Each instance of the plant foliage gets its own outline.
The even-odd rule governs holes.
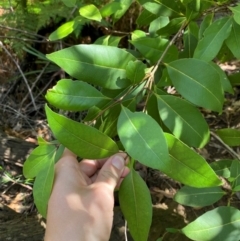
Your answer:
[[[131,172],[124,180],[119,192],[121,208],[128,223],[130,231],[135,241],[147,241],[152,218],[151,200],[147,186],[134,169],[136,160],[146,166],[163,172],[173,179],[186,185],[179,190],[175,197],[176,201],[187,206],[200,207],[213,204],[226,194],[221,188],[222,182],[218,176],[226,177],[232,186],[231,195],[240,190],[239,160],[224,160],[210,164],[192,148],[203,148],[210,139],[209,126],[200,111],[200,107],[212,111],[222,113],[225,92],[233,93],[232,85],[225,73],[215,64],[215,60],[225,58],[222,48],[226,48],[235,58],[239,58],[239,38],[237,37],[240,21],[239,5],[228,7],[229,1],[218,1],[182,0],[176,1],[160,0],[156,1],[146,0],[138,0],[137,4],[143,8],[136,21],[137,29],[129,34],[129,47],[124,49],[118,47],[121,36],[105,36],[97,40],[95,44],[88,45],[82,44],[69,47],[50,54],[46,57],[65,71],[70,77],[59,81],[54,87],[47,92],[46,98],[50,105],[45,107],[48,123],[57,141],[49,143],[41,141],[26,161],[24,167],[25,177],[36,177],[34,188],[35,202],[41,214],[45,216],[54,174],[53,165],[59,158],[63,148],[67,147],[81,158],[91,158],[98,159],[111,156],[121,150],[125,151],[131,158]],[[235,241],[239,240],[239,210],[229,206],[216,208],[204,214],[182,229],[173,231],[182,233],[193,240],[230,240]],[[74,1],[63,1],[69,8],[78,7],[79,13],[57,29],[50,36],[50,40],[61,39],[76,31],[80,25],[93,21],[112,27],[125,13],[134,1],[119,0],[110,2],[103,6],[88,4],[80,6]],[[217,131],[220,138],[230,146],[239,145],[239,132],[231,128]],[[87,116],[81,122],[77,122],[58,112],[55,108],[66,111],[87,111]],[[211,9],[216,9],[220,5],[228,9],[227,16],[217,18]],[[169,87],[174,87],[175,92],[168,91]]]

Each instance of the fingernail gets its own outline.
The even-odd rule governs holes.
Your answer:
[[[122,170],[125,164],[125,162],[122,156],[116,155],[112,158],[112,165],[117,168],[117,169]]]

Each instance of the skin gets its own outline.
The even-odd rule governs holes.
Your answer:
[[[45,236],[45,241],[64,241],[68,240],[75,241],[105,241],[109,240],[113,219],[113,215],[114,199],[113,195],[114,189],[119,187],[124,177],[129,173],[129,169],[125,165],[126,154],[119,153],[107,159],[99,160],[85,160],[78,162],[75,155],[66,149],[62,157],[55,166],[55,178],[52,193],[48,204],[47,221],[47,226]]]

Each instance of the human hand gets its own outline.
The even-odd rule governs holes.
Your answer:
[[[106,241],[109,239],[112,225],[114,201],[113,192],[115,187],[119,187],[124,177],[128,174],[129,170],[125,165],[126,154],[119,153],[107,159],[99,160],[85,160],[77,162],[76,157],[73,153],[66,149],[62,157],[57,163],[55,167],[55,178],[52,193],[48,204],[47,223],[45,241],[60,241],[65,240],[78,241]]]

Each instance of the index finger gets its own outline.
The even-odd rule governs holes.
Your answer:
[[[94,160],[86,159],[82,160],[79,164],[80,169],[89,177],[93,176],[98,170],[100,170],[105,163],[109,158],[103,158],[105,159]],[[123,153],[118,153],[126,160],[126,164],[127,162],[126,157],[127,159],[127,154],[122,152]]]

